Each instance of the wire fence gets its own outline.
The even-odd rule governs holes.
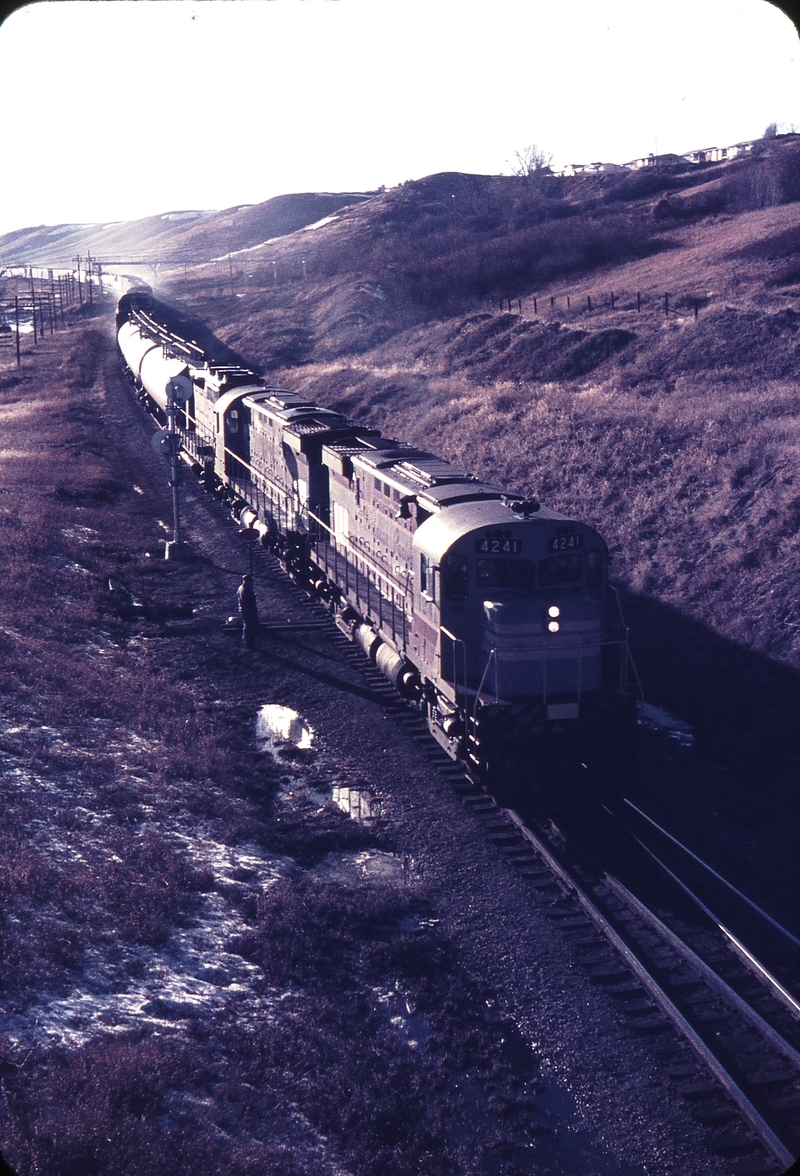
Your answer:
[[[80,264],[76,272],[65,272],[52,270],[34,271],[33,267],[14,267],[3,277],[0,289],[0,353],[7,358],[11,352],[15,357],[17,366],[21,365],[23,348],[37,346],[49,335],[65,327],[65,314],[77,305],[91,304],[100,297],[102,290],[98,273],[92,273],[91,264],[81,273]]]
[[[616,312],[662,311],[666,318],[671,314],[692,314],[696,320],[701,309],[708,305],[708,297],[685,294],[675,296],[669,292],[619,292],[610,291],[598,294],[527,295],[523,297],[509,297],[495,298],[490,302],[493,308],[513,313],[515,307],[522,315],[524,302],[527,311],[532,307],[534,317],[538,317],[540,313],[561,314],[565,311],[571,315]]]

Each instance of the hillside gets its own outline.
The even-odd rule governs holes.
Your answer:
[[[368,194],[305,193],[277,197],[256,205],[244,205],[225,210],[193,210],[173,211],[135,221],[98,224],[67,224],[31,227],[0,235],[0,265],[30,264],[45,267],[71,267],[77,256],[85,257],[89,253],[102,259],[141,260],[149,265],[204,261],[245,250],[300,229],[332,214],[345,205],[368,199]]]

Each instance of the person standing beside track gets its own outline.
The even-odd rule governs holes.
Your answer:
[[[237,593],[237,601],[238,609],[242,622],[242,639],[241,646],[242,650],[253,650],[256,646],[255,636],[259,623],[256,599],[251,575],[245,573]]]

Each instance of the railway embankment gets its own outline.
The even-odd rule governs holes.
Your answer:
[[[162,559],[171,524],[166,468],[148,445],[151,426],[122,379],[104,318],[79,319],[1,374],[0,494],[3,590],[0,869],[4,907],[2,1151],[20,1171],[237,1172],[535,1172],[718,1173],[728,1168],[704,1146],[703,1132],[650,1048],[582,967],[579,950],[565,937],[447,782],[427,741],[414,739],[413,717],[384,687],[368,680],[272,563],[256,560],[256,588],[264,626],[256,653],[243,653],[223,625],[249,556],[222,508],[190,483],[184,489],[184,527],[194,558],[182,564]]]

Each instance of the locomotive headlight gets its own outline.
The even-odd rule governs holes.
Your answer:
[[[557,605],[553,605],[548,608],[548,616],[551,618],[556,619],[560,617],[560,609]]]
[[[551,633],[557,633],[560,629],[560,623],[556,620],[550,620],[547,625],[547,630]]]

